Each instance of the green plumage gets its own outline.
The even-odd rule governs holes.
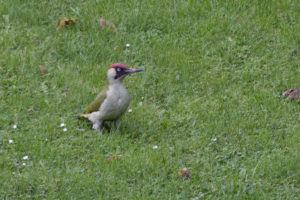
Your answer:
[[[105,88],[99,93],[95,99],[89,106],[86,112],[86,113],[90,113],[96,111],[98,111],[101,105],[104,101],[106,97],[106,92],[107,94],[108,87]]]
[[[126,75],[142,71],[141,69],[128,68],[126,65],[119,63],[115,63],[109,67],[107,74],[108,86],[104,87],[104,88],[97,96],[94,100],[88,107],[85,113],[78,116],[78,118],[83,118],[87,119],[93,123],[93,129],[97,130],[101,133],[103,122],[108,121],[118,121],[118,120],[126,110],[128,108],[130,101],[130,97],[128,92],[124,86],[122,82],[123,79]]]

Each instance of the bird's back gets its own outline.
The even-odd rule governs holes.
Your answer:
[[[106,98],[108,89],[108,87],[105,87],[97,96],[94,100],[89,106],[86,112],[87,113],[91,113],[97,111],[99,111],[99,109],[102,104]]]

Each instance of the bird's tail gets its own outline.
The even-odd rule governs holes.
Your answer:
[[[85,113],[81,114],[77,116],[75,116],[79,119],[84,119],[82,118],[88,119],[89,114]]]

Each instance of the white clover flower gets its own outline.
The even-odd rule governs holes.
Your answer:
[[[66,132],[67,130],[67,128],[64,128],[63,131]]]
[[[24,166],[26,166],[26,163],[24,162],[21,164]]]
[[[132,109],[129,109],[128,112],[131,113],[132,111]]]
[[[213,140],[211,141],[217,141],[217,138],[215,137],[211,139]]]
[[[142,106],[143,104],[143,102],[139,102],[139,106]]]
[[[129,48],[130,46],[129,42],[128,44],[127,42],[126,47]]]
[[[23,160],[28,160],[29,157],[26,155],[27,156],[23,156]]]
[[[15,123],[13,126],[14,129],[17,129],[17,125]]]
[[[157,149],[158,147],[159,146],[155,145],[154,144],[153,149]]]
[[[61,123],[60,126],[61,127],[65,127],[65,123]]]
[[[14,140],[10,139],[8,140],[9,144],[12,144],[14,142],[12,141]]]

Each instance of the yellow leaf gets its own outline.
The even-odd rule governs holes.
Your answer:
[[[74,22],[79,21],[79,18],[72,18],[68,21],[70,21]]]
[[[64,17],[61,17],[58,21],[57,27],[60,28],[64,26],[65,24],[66,26],[66,22],[68,19]]]
[[[60,17],[60,19],[58,21],[57,27],[60,28],[66,25],[70,25],[68,24],[73,23],[79,20],[79,18],[73,18],[69,19],[65,17]]]
[[[190,175],[190,170],[188,168],[184,167],[184,168],[178,171],[178,175],[182,177],[186,180],[190,179],[189,173]]]

